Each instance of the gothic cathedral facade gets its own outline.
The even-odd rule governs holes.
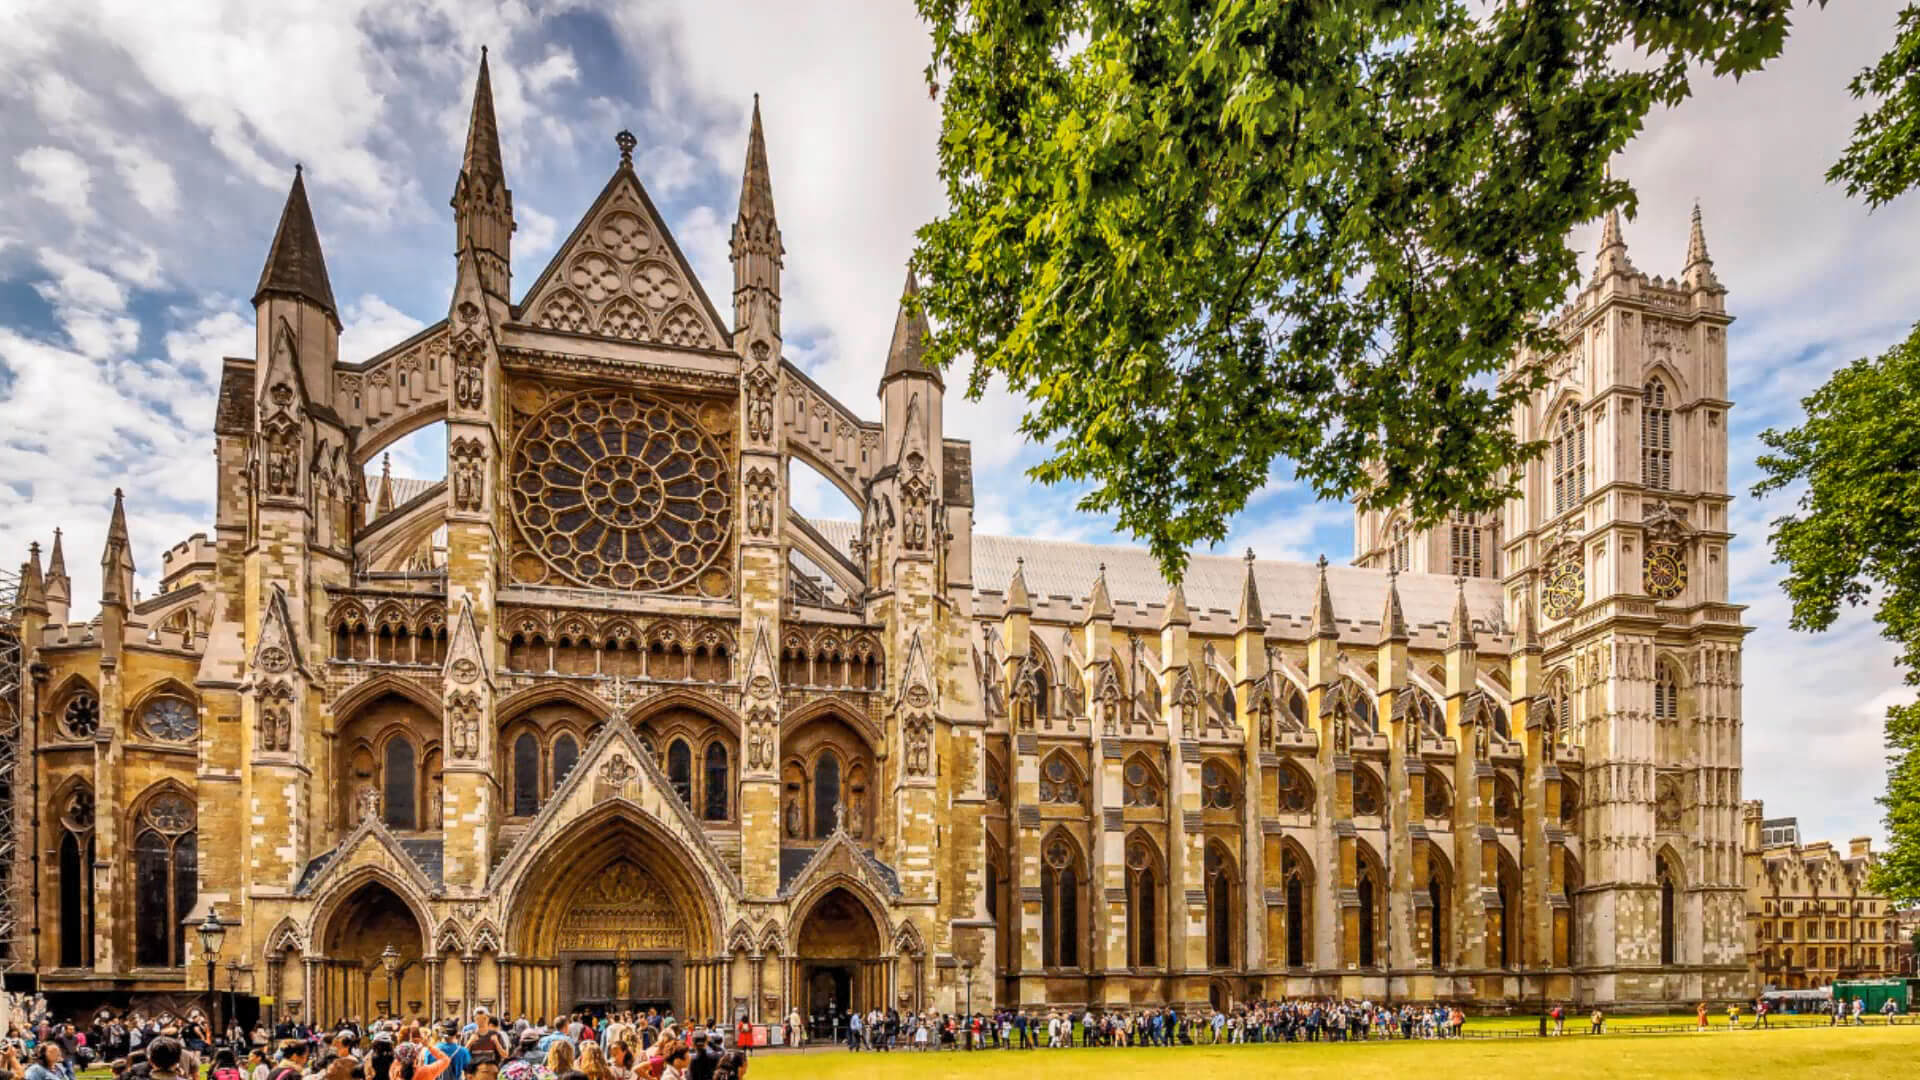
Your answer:
[[[1502,515],[1413,531],[1396,513],[1359,513],[1353,567],[1201,556],[1175,586],[1137,549],[974,535],[970,446],[943,432],[943,378],[920,363],[927,324],[902,305],[870,421],[817,386],[781,349],[782,246],[757,104],[733,233],[730,316],[702,288],[643,186],[627,133],[613,175],[545,271],[516,297],[509,272],[514,221],[483,57],[452,206],[458,271],[446,318],[371,358],[347,357],[314,218],[298,173],[257,288],[255,356],[225,360],[214,430],[219,466],[215,529],[165,553],[159,594],[138,599],[122,501],[115,500],[98,617],[76,622],[62,548],[25,565],[14,627],[25,653],[19,715],[19,864],[14,957],[54,999],[185,1012],[208,985],[195,926],[210,915],[229,929],[216,985],[274,1015],[325,1023],[382,1012],[443,1015],[483,1004],[513,1016],[663,1004],[695,1017],[904,1008],[1230,1002],[1336,993],[1504,1007],[1545,997],[1619,1007],[1744,995],[1740,807],[1740,608],[1727,603],[1726,313],[1696,216],[1690,263],[1677,281],[1634,270],[1612,218],[1593,278],[1559,318],[1568,347],[1515,425],[1549,444]],[[444,424],[448,475],[432,485],[366,478],[385,448]],[[812,467],[849,498],[859,521],[808,520],[787,504],[790,465]]]

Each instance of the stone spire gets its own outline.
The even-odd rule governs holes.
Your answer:
[[[1622,234],[1618,209],[1610,209],[1605,216],[1594,274],[1596,281],[1612,274],[1629,274],[1634,272]]]
[[[754,325],[777,337],[779,333],[780,281],[784,250],[776,218],[758,96],[755,95],[737,216],[730,239],[730,251],[734,272],[735,330]]]
[[[39,543],[35,542],[30,545],[30,558],[22,564],[18,603],[24,612],[45,615],[48,611],[47,601],[42,574]]]
[[[1517,649],[1525,651],[1538,652],[1542,650],[1542,643],[1538,635],[1531,594],[1530,590],[1522,593],[1518,606],[1515,640]]]
[[[116,488],[110,525],[102,557],[101,601],[103,606],[118,604],[125,606],[132,604],[134,566],[124,507],[123,491]]]
[[[1104,562],[1099,565],[1097,578],[1092,588],[1088,608],[1088,620],[1104,619],[1111,620],[1115,614],[1106,580],[1106,567]]]
[[[925,315],[916,307],[909,304],[909,300],[917,296],[919,291],[915,275],[909,267],[889,351],[886,368],[881,381],[882,387],[895,378],[916,376],[929,379],[944,389],[943,379],[938,372],[924,367],[925,344],[930,331]]]
[[[252,302],[257,308],[269,295],[283,295],[312,303],[327,313],[338,327],[339,320],[319,238],[304,184],[302,167],[296,164],[296,172]]]
[[[482,289],[500,300],[509,300],[510,238],[514,228],[511,193],[506,184],[490,79],[487,49],[483,47],[471,108],[469,128],[461,168],[450,203],[456,219],[456,256],[464,259],[470,252],[478,257]]]
[[[1318,572],[1317,595],[1310,630],[1310,637],[1337,639],[1338,631],[1327,579],[1328,562],[1323,553],[1317,561]]]
[[[1706,243],[1700,205],[1697,200],[1692,209],[1688,253],[1688,261],[1682,276],[1682,283],[1691,289],[1711,291],[1721,290]]]
[[[1451,621],[1452,635],[1450,647],[1472,647],[1476,645],[1471,618],[1464,592],[1464,577],[1456,577],[1456,598]]]
[[[1169,591],[1165,604],[1165,611],[1162,622],[1162,629],[1171,626],[1191,626],[1192,619],[1182,585],[1176,582]]]
[[[383,515],[393,509],[394,501],[389,454],[383,453],[381,476],[376,496],[375,509],[375,517]]]
[[[1016,570],[1007,587],[1005,608],[1008,613],[1030,614],[1032,610],[1032,603],[1029,589],[1024,578],[1024,557],[1019,557],[1016,563]]]
[[[1236,619],[1236,631],[1264,631],[1265,625],[1255,575],[1255,553],[1250,547],[1246,553],[1242,592]]]
[[[61,530],[56,527],[50,555],[45,587],[49,611],[49,622],[63,625],[69,620],[72,587],[65,563]]]
[[[1406,623],[1400,597],[1397,588],[1397,570],[1390,570],[1388,576],[1388,587],[1381,619],[1381,633],[1383,642],[1406,642],[1410,640],[1410,633]]]

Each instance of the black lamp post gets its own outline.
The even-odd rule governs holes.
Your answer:
[[[218,959],[226,933],[225,927],[210,906],[205,919],[198,925],[197,930],[206,964],[208,997],[212,1016],[212,1034],[216,1040],[224,1034],[218,990],[215,979]]]
[[[966,1045],[968,1050],[975,1049],[972,1039],[971,1014],[971,984],[974,968],[971,962],[962,963],[963,978],[965,989],[965,1007],[962,1019],[962,1030],[967,1041]]]
[[[400,955],[396,947],[390,942],[382,951],[380,958],[387,975],[389,999],[388,1000],[389,1014],[397,1016],[397,989],[395,981],[395,975],[400,962]]]

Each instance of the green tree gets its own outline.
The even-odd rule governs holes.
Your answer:
[[[1807,417],[1797,428],[1762,433],[1771,452],[1758,460],[1765,478],[1753,487],[1756,495],[1804,485],[1795,512],[1775,520],[1770,536],[1775,559],[1788,569],[1783,586],[1792,604],[1792,626],[1816,632],[1831,627],[1844,606],[1871,605],[1883,635],[1897,644],[1906,684],[1920,687],[1920,323],[1908,338],[1879,357],[1860,359],[1837,373],[1802,403]],[[1856,123],[1853,141],[1827,176],[1876,209],[1920,185],[1920,7],[1908,6],[1899,15],[1894,46],[1849,84],[1854,97],[1879,102]],[[1881,799],[1890,842],[1873,875],[1874,887],[1903,902],[1920,901],[1920,703],[1890,707],[1887,714],[1888,790]]]
[[[1566,238],[1575,226],[1634,203],[1633,189],[1604,170],[1653,108],[1683,100],[1694,72],[1740,76],[1777,54],[1789,29],[1789,0],[1405,0],[916,0],[933,31],[929,87],[944,99],[939,159],[950,211],[921,229],[915,263],[931,280],[918,296],[939,327],[927,353],[936,366],[971,357],[974,396],[996,375],[1028,400],[1022,430],[1051,447],[1035,478],[1089,483],[1082,508],[1114,513],[1177,577],[1193,544],[1217,541],[1281,457],[1322,496],[1412,506],[1422,521],[1498,505],[1534,445],[1510,429],[1510,408],[1542,379],[1538,364],[1514,362],[1562,348],[1543,320],[1580,277]]]

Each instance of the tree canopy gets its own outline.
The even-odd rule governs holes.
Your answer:
[[[995,375],[1028,400],[1022,431],[1051,448],[1035,479],[1088,483],[1081,508],[1112,513],[1178,578],[1192,545],[1224,540],[1228,523],[1283,459],[1321,496],[1412,507],[1419,524],[1499,505],[1535,444],[1511,426],[1511,407],[1540,383],[1540,365],[1515,359],[1560,349],[1543,319],[1580,278],[1569,231],[1611,209],[1634,207],[1633,188],[1605,168],[1654,108],[1684,99],[1694,70],[1738,77],[1777,54],[1789,29],[1790,0],[1405,0],[917,0],[934,36],[928,83],[944,104],[939,159],[950,210],[921,230],[914,263],[930,280],[917,299],[938,324],[927,358],[939,366],[970,358],[975,397]]]
[[[1774,520],[1770,536],[1775,559],[1788,569],[1783,586],[1792,604],[1792,626],[1817,632],[1831,627],[1845,607],[1871,604],[1883,635],[1899,645],[1898,659],[1908,686],[1920,686],[1920,323],[1909,337],[1878,357],[1861,359],[1842,369],[1802,402],[1806,417],[1796,428],[1763,432],[1762,441],[1771,450],[1757,461],[1764,477],[1752,490],[1756,496],[1789,489],[1800,491],[1795,512]],[[1920,6],[1902,10],[1893,47],[1849,85],[1854,97],[1878,102],[1855,126],[1854,139],[1827,176],[1876,208],[1920,186]],[[1874,871],[1874,887],[1901,901],[1920,901],[1920,703],[1892,706],[1887,713],[1888,789],[1882,799],[1890,844]]]

